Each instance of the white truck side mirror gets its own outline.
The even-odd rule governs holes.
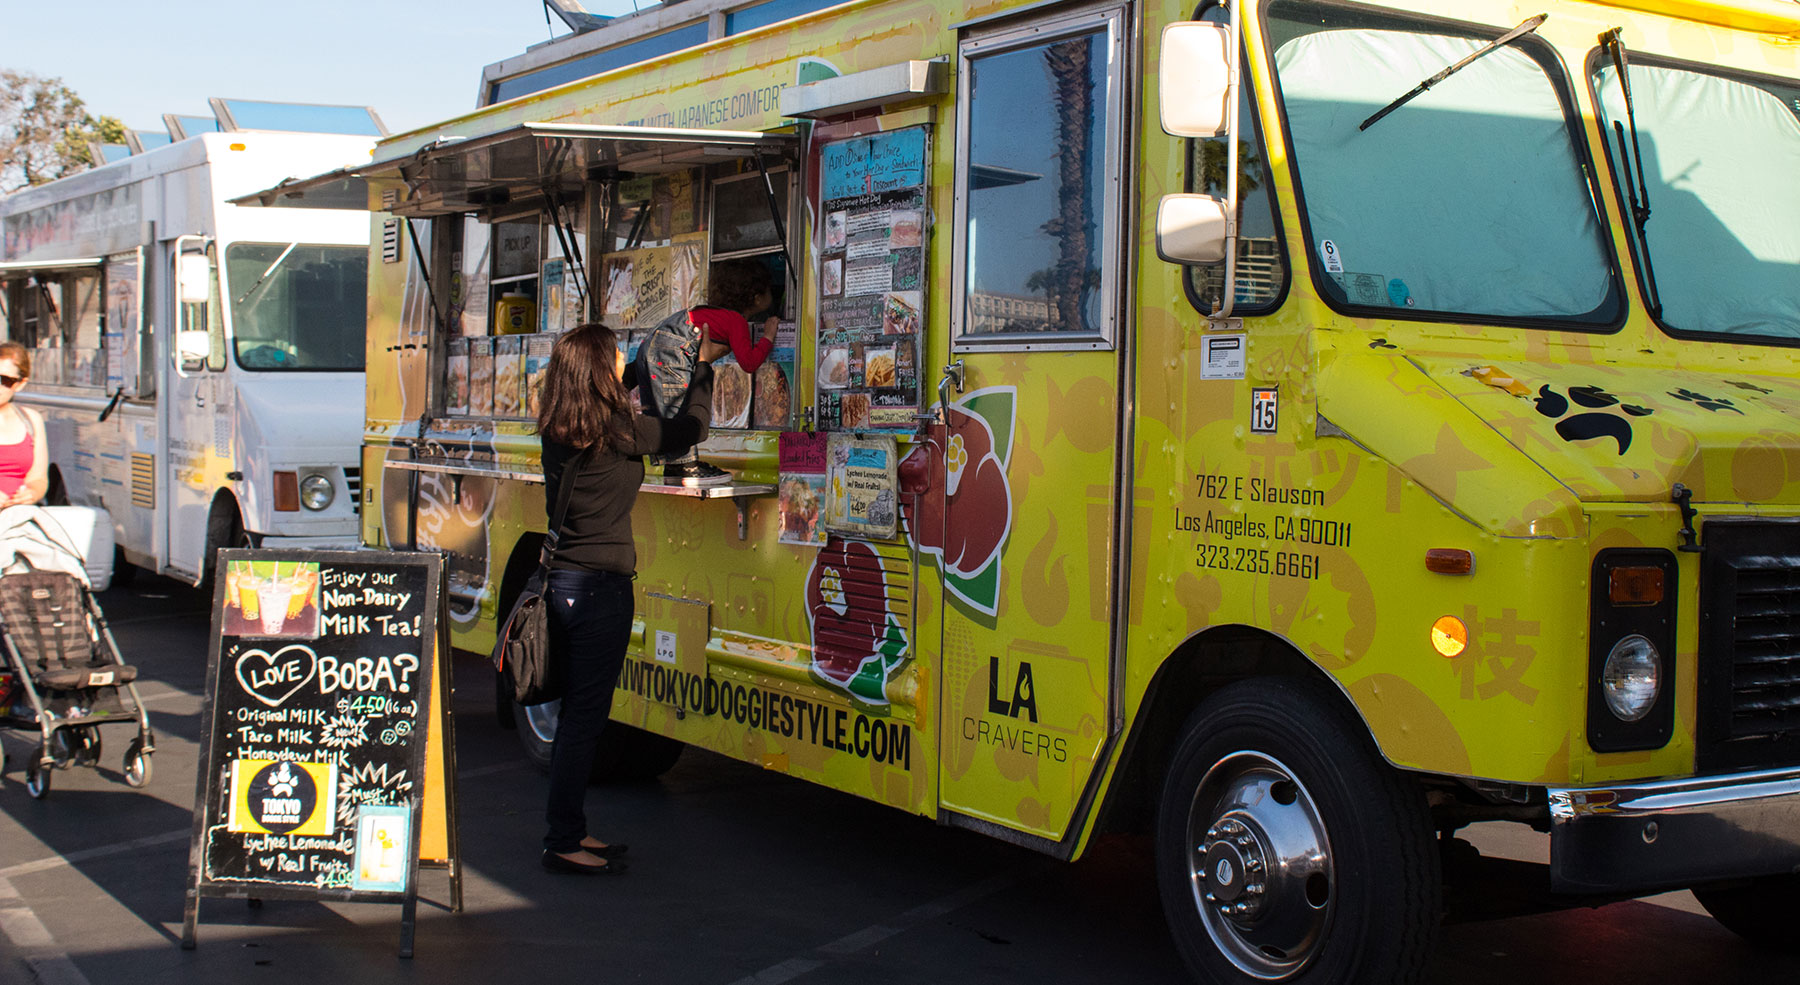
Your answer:
[[[1222,262],[1227,256],[1230,210],[1224,199],[1202,194],[1170,194],[1162,197],[1158,209],[1155,234],[1157,253],[1164,261],[1177,264],[1207,265]]]
[[[184,330],[176,333],[176,345],[178,361],[184,369],[198,369],[204,365],[210,353],[210,338],[207,330]]]
[[[205,304],[210,300],[211,267],[208,257],[203,254],[193,253],[184,253],[177,258],[177,274],[179,302]]]
[[[1195,21],[1168,24],[1163,31],[1159,62],[1158,97],[1162,130],[1174,137],[1205,138],[1224,135],[1230,120],[1230,102],[1234,95],[1234,37],[1232,27],[1225,24]]]

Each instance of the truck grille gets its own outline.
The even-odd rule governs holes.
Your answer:
[[[362,503],[361,490],[361,469],[357,467],[345,467],[343,470],[351,507],[354,513],[360,515],[360,507]]]
[[[1800,522],[1709,520],[1704,526],[1701,592],[1698,767],[1704,772],[1800,764]]]

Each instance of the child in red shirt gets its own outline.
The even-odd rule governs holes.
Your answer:
[[[748,317],[772,306],[772,285],[768,268],[752,258],[719,262],[709,270],[708,303],[664,322],[640,348],[637,381],[646,408],[659,417],[672,418],[685,406],[686,392],[695,364],[713,362],[731,351],[745,373],[755,373],[772,350],[779,320],[772,315],[764,320],[760,337],[753,340]],[[675,458],[662,460],[665,480],[690,486],[729,483],[730,473],[698,460],[691,450]],[[694,347],[695,335],[699,335],[697,351]],[[663,334],[672,325],[677,331]]]

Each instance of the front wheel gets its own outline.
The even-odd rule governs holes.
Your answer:
[[[1795,937],[1795,927],[1800,924],[1800,875],[1785,874],[1761,877],[1744,884],[1721,888],[1699,888],[1692,890],[1697,899],[1719,923],[1757,947],[1788,953],[1800,953],[1800,938]]]
[[[1410,983],[1422,978],[1439,921],[1440,871],[1428,809],[1418,786],[1383,762],[1363,727],[1325,687],[1308,682],[1271,679],[1241,682],[1209,696],[1188,720],[1166,777],[1158,812],[1156,866],[1163,905],[1177,947],[1195,977],[1204,982]]]
[[[26,764],[26,786],[28,794],[34,799],[42,800],[48,797],[51,787],[52,769],[44,765],[44,748],[40,743]]]
[[[143,739],[133,739],[123,759],[122,766],[124,778],[128,785],[134,788],[142,788],[148,785],[152,776],[152,769],[150,757],[143,749]]]

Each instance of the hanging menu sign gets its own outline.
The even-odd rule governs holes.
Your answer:
[[[819,273],[820,297],[817,348],[817,421],[821,430],[870,431],[913,431],[921,403],[918,369],[924,325],[927,130],[923,126],[835,141],[821,149],[821,196],[824,221]]]
[[[396,902],[404,904],[402,955],[410,955],[430,725],[446,709],[438,667],[443,568],[438,555],[416,553],[230,550],[219,552],[184,943],[192,947],[200,895]]]

